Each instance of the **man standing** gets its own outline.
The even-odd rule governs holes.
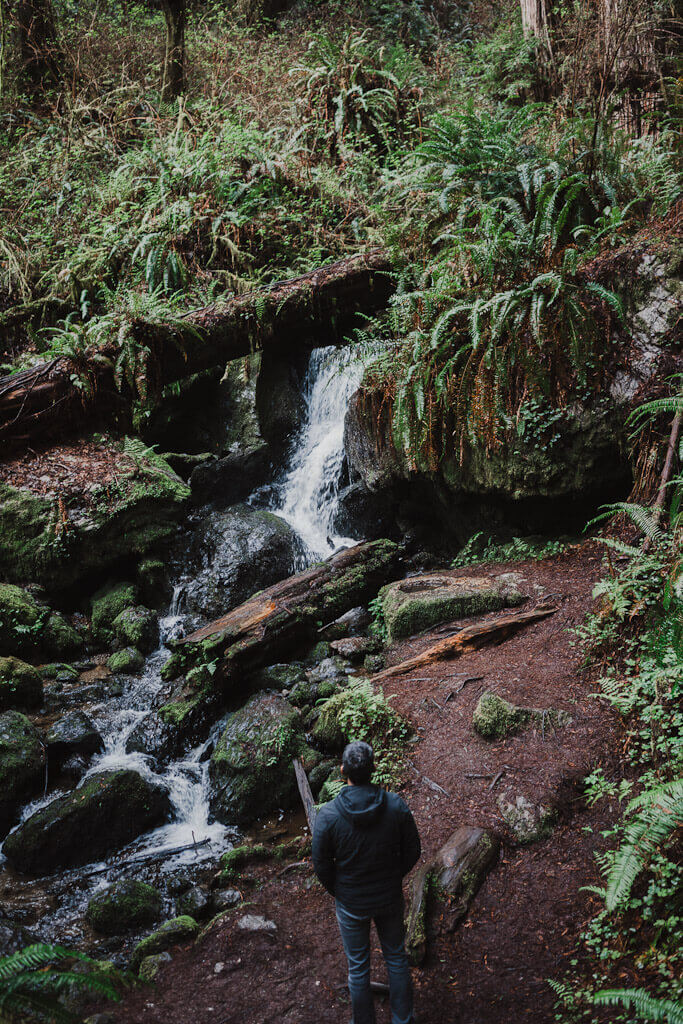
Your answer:
[[[404,940],[402,879],[418,860],[421,850],[417,828],[410,810],[400,797],[370,783],[374,765],[372,746],[358,740],[347,745],[343,753],[341,770],[347,784],[333,801],[325,805],[318,814],[313,835],[313,862],[317,877],[336,900],[336,913],[349,970],[348,979],[353,1011],[353,1024],[374,1024],[375,1016],[370,984],[370,924],[374,919],[389,977],[392,1024],[413,1024],[413,993]]]

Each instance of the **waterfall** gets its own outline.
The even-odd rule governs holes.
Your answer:
[[[344,455],[343,439],[345,414],[351,394],[357,388],[362,372],[362,364],[350,349],[330,347],[312,351],[304,385],[306,414],[303,425],[295,442],[290,466],[278,491],[278,499],[273,509],[295,529],[305,544],[308,556],[301,568],[313,560],[327,557],[340,547],[355,542],[337,534],[333,525]]]

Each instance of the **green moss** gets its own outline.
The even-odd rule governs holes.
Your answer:
[[[45,761],[45,751],[38,732],[28,719],[21,713],[11,710],[0,714],[0,835],[4,835],[13,822],[14,813],[22,802],[37,792],[44,783]]]
[[[137,944],[133,951],[131,959],[131,968],[136,971],[145,957],[154,954],[166,951],[176,945],[193,941],[199,933],[199,926],[193,918],[185,915],[167,921],[158,929]]]
[[[134,928],[150,926],[160,917],[162,910],[162,899],[160,893],[150,885],[136,880],[127,879],[113,885],[104,892],[90,900],[85,916],[88,923],[100,933],[109,936],[118,935]]]
[[[49,655],[62,656],[77,652],[82,645],[82,639],[60,614],[41,604],[27,591],[15,585],[9,584],[0,584],[0,648],[21,656],[30,656],[39,651]]]
[[[92,600],[92,624],[93,636],[98,642],[107,643],[113,641],[114,637],[113,623],[119,614],[128,607],[134,605],[136,597],[136,587],[130,582],[119,582],[114,584],[109,584],[97,591]]]
[[[221,867],[220,882],[225,883],[233,881],[239,874],[241,869],[249,863],[270,859],[274,854],[273,848],[261,844],[245,845],[235,847],[223,854],[220,861]]]
[[[144,666],[145,661],[144,657],[139,650],[132,646],[128,646],[119,651],[115,652],[107,661],[107,665],[112,673],[133,674],[138,674]]]
[[[158,642],[158,624],[156,614],[143,606],[127,607],[117,615],[113,622],[113,627],[117,640],[124,645],[136,648],[146,653],[152,651]]]
[[[33,708],[38,706],[42,703],[43,693],[43,685],[41,676],[35,668],[14,657],[0,658],[0,710],[11,708]]]
[[[485,739],[500,739],[517,731],[530,720],[530,714],[528,710],[516,707],[494,693],[486,692],[481,696],[473,713],[473,725],[476,732]]]

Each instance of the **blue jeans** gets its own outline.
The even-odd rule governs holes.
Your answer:
[[[404,942],[403,900],[380,913],[371,916],[360,916],[349,911],[336,900],[336,913],[344,949],[348,962],[348,981],[353,1011],[353,1024],[375,1024],[374,1004],[370,986],[370,924],[374,920],[388,972],[392,1018],[392,1024],[413,1024],[413,997],[411,977]]]

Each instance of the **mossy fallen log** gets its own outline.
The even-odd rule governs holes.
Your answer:
[[[115,326],[112,322],[112,339],[72,357],[63,355],[0,380],[0,440],[5,448],[25,446],[48,436],[61,436],[88,423],[117,422],[119,427],[126,426],[136,403],[141,401],[148,407],[164,386],[260,349],[288,350],[343,343],[354,326],[360,325],[359,314],[370,314],[384,307],[392,291],[389,259],[383,249],[358,254],[294,278],[190,312],[169,324],[139,320]],[[120,363],[121,354],[128,356],[125,366]]]

